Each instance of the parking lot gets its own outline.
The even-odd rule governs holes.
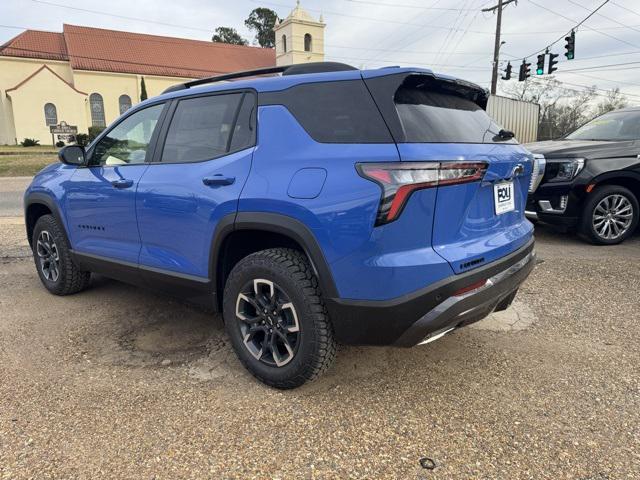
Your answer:
[[[267,388],[247,374],[232,353],[219,318],[157,295],[98,276],[87,292],[64,298],[51,296],[41,287],[26,246],[21,218],[3,217],[0,226],[0,478],[390,478],[575,479],[592,480],[640,478],[640,236],[618,247],[594,247],[543,227],[537,229],[539,264],[520,292],[517,307],[524,321],[511,325],[496,317],[455,333],[429,345],[408,349],[341,347],[335,367],[317,382],[286,393]],[[418,461],[424,456],[435,461],[435,470],[424,469]]]

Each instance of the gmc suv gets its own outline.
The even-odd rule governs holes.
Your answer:
[[[608,245],[620,243],[631,236],[636,229],[640,218],[640,108],[626,108],[601,115],[561,139],[534,143],[525,146],[535,155],[535,166],[526,213],[528,217],[567,229],[576,229],[581,236],[596,245]]]
[[[150,286],[221,312],[233,347],[245,367],[262,382],[277,388],[294,388],[326,371],[335,357],[336,343],[408,346],[429,342],[509,306],[534,264],[533,225],[523,217],[533,157],[485,114],[487,92],[471,83],[422,69],[394,68],[360,71],[344,64],[320,63],[271,68],[190,81],[130,109],[85,149],[71,145],[60,151],[61,165],[45,167],[34,179],[24,196],[27,233],[42,284],[53,294],[66,295],[86,289],[93,272],[138,285]]]

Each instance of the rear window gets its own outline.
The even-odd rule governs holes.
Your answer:
[[[310,136],[318,142],[327,143],[389,143],[394,142],[371,96],[362,80],[349,80],[302,84],[278,92],[260,93],[260,105],[282,105],[286,107]]]
[[[404,134],[404,141],[410,143],[494,143],[494,138],[501,129],[478,104],[448,89],[437,81],[424,77],[410,78],[398,88],[394,96],[394,102]],[[500,143],[515,143],[515,139],[507,142],[502,139]]]

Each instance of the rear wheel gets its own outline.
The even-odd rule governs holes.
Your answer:
[[[248,255],[234,267],[226,283],[223,305],[225,325],[235,351],[244,366],[258,379],[270,386],[283,389],[295,388],[316,378],[329,368],[335,357],[336,349],[331,325],[312,269],[304,255],[294,250],[286,249],[270,249]]]
[[[67,295],[79,292],[88,286],[90,279],[90,273],[78,269],[71,259],[70,248],[61,226],[52,215],[44,215],[37,220],[33,233],[33,255],[37,271],[41,281],[47,290],[56,295]]]
[[[581,234],[594,244],[609,245],[621,243],[631,235],[637,226],[640,213],[638,201],[634,194],[625,187],[614,185],[607,185],[596,190],[586,202],[581,221]]]

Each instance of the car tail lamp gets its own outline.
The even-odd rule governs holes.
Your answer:
[[[483,178],[487,168],[487,162],[391,162],[387,163],[360,163],[355,166],[361,176],[378,184],[382,190],[382,195],[376,221],[376,227],[393,221],[398,218],[412,193],[419,190],[441,186],[453,185],[479,181]]]

